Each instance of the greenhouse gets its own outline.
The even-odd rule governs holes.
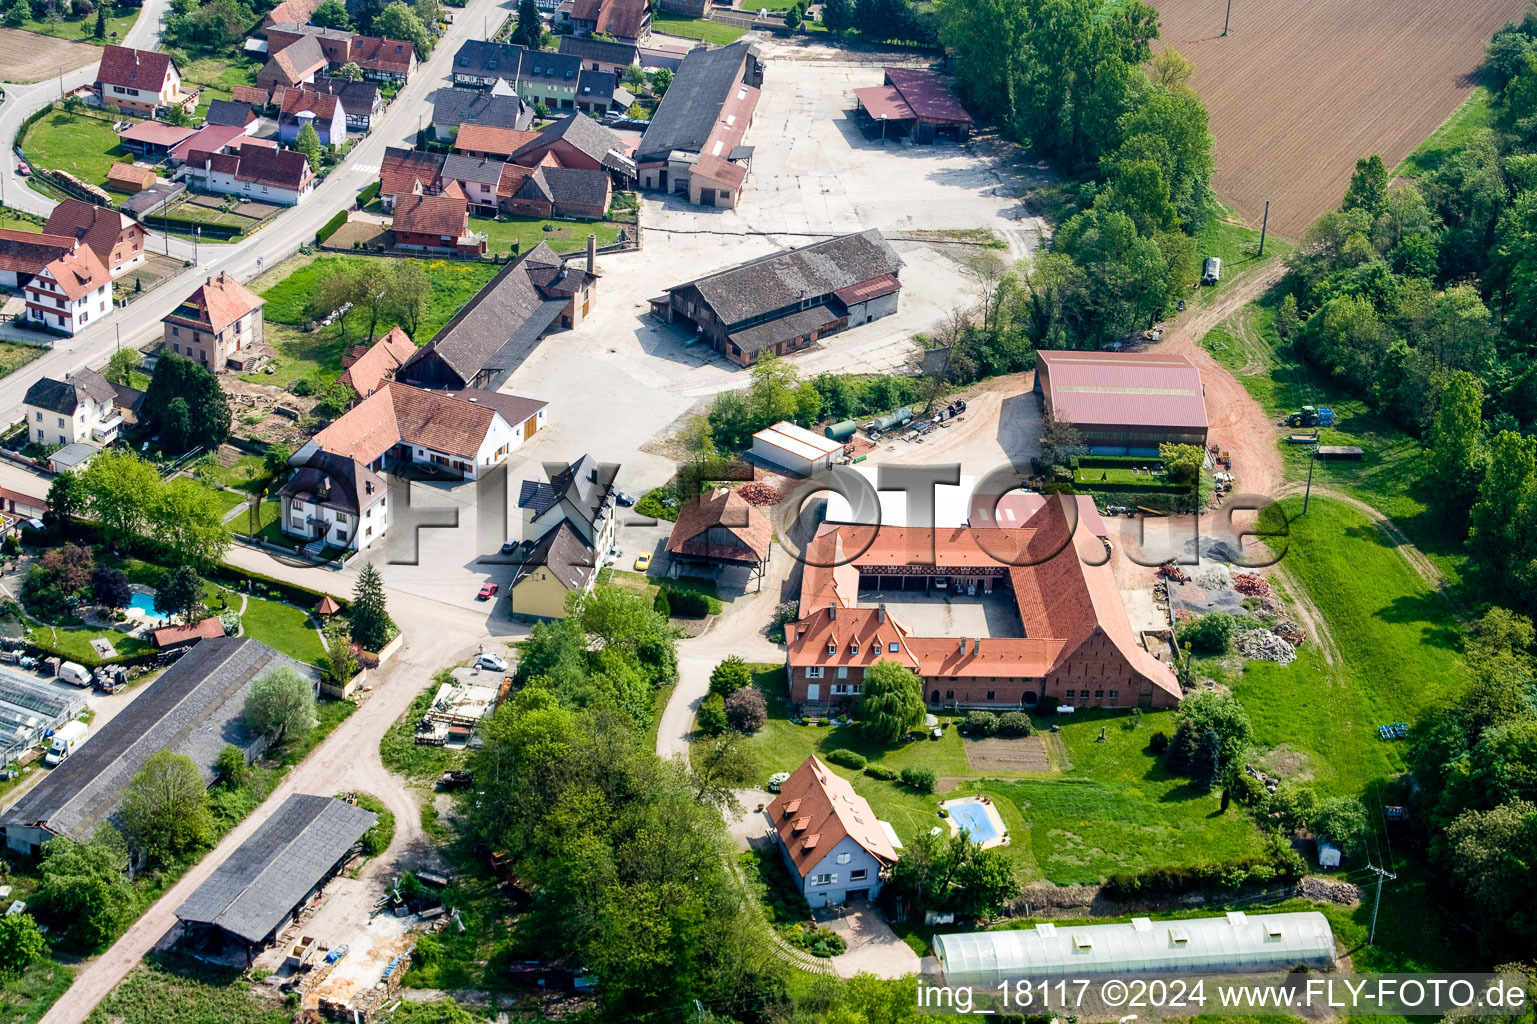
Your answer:
[[[1211,973],[1286,968],[1296,965],[1331,966],[1336,962],[1332,928],[1322,913],[1308,912],[1253,915],[1233,911],[1225,916],[1155,922],[1142,916],[1125,923],[1094,925],[1037,924],[1034,928],[935,936],[933,944],[948,985],[992,986],[1006,979],[1182,971]]]

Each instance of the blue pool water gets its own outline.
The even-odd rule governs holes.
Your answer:
[[[155,610],[153,595],[146,593],[134,593],[129,606],[142,612],[146,620],[155,625],[160,625],[168,621],[168,616]]]
[[[959,826],[969,832],[971,841],[979,845],[989,842],[999,837],[999,832],[986,806],[977,800],[951,805],[946,809]]]

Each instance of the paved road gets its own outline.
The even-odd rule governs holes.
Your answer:
[[[471,0],[467,7],[454,12],[455,20],[434,51],[392,103],[372,133],[364,138],[301,206],[278,216],[274,222],[237,244],[200,246],[199,263],[117,313],[74,337],[58,339],[47,354],[0,381],[0,424],[12,424],[21,417],[21,399],[32,382],[44,376],[60,377],[80,366],[102,366],[119,343],[139,348],[161,337],[161,318],[168,314],[204,275],[224,270],[245,282],[313,240],[316,230],[338,211],[350,208],[358,191],[376,177],[384,148],[413,137],[431,111],[431,96],[447,77],[454,52],[464,40],[480,37],[486,25],[497,25],[513,6],[508,0]],[[59,94],[56,81],[54,85],[6,87],[7,97],[0,111],[0,137],[12,140],[25,117]],[[0,155],[0,174],[6,178],[6,200],[16,199],[16,207],[46,214],[52,202],[22,185],[14,172],[14,156],[8,146]],[[150,0],[128,38],[145,46],[153,42],[159,12],[169,0]],[[95,65],[64,75],[66,88],[89,83],[94,77]],[[172,254],[180,252],[173,239]]]

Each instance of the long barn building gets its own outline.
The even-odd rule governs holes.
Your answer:
[[[1185,357],[1159,352],[1103,352],[1038,350],[1035,391],[1042,399],[1044,412],[1076,428],[1093,455],[1157,456],[1160,443],[1207,444],[1208,421],[1200,372]]]

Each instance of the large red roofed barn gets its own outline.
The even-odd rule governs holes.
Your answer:
[[[932,143],[942,138],[963,143],[969,136],[972,120],[958,100],[934,72],[924,69],[902,68],[884,68],[884,85],[856,89],[855,94],[863,111],[875,122],[884,121],[882,136],[894,138],[910,136],[920,143]]]
[[[1042,397],[1044,412],[1076,428],[1094,455],[1157,456],[1160,443],[1206,445],[1209,426],[1199,371],[1185,358],[1160,352],[1100,352],[1040,350],[1037,354],[1035,392]]]

